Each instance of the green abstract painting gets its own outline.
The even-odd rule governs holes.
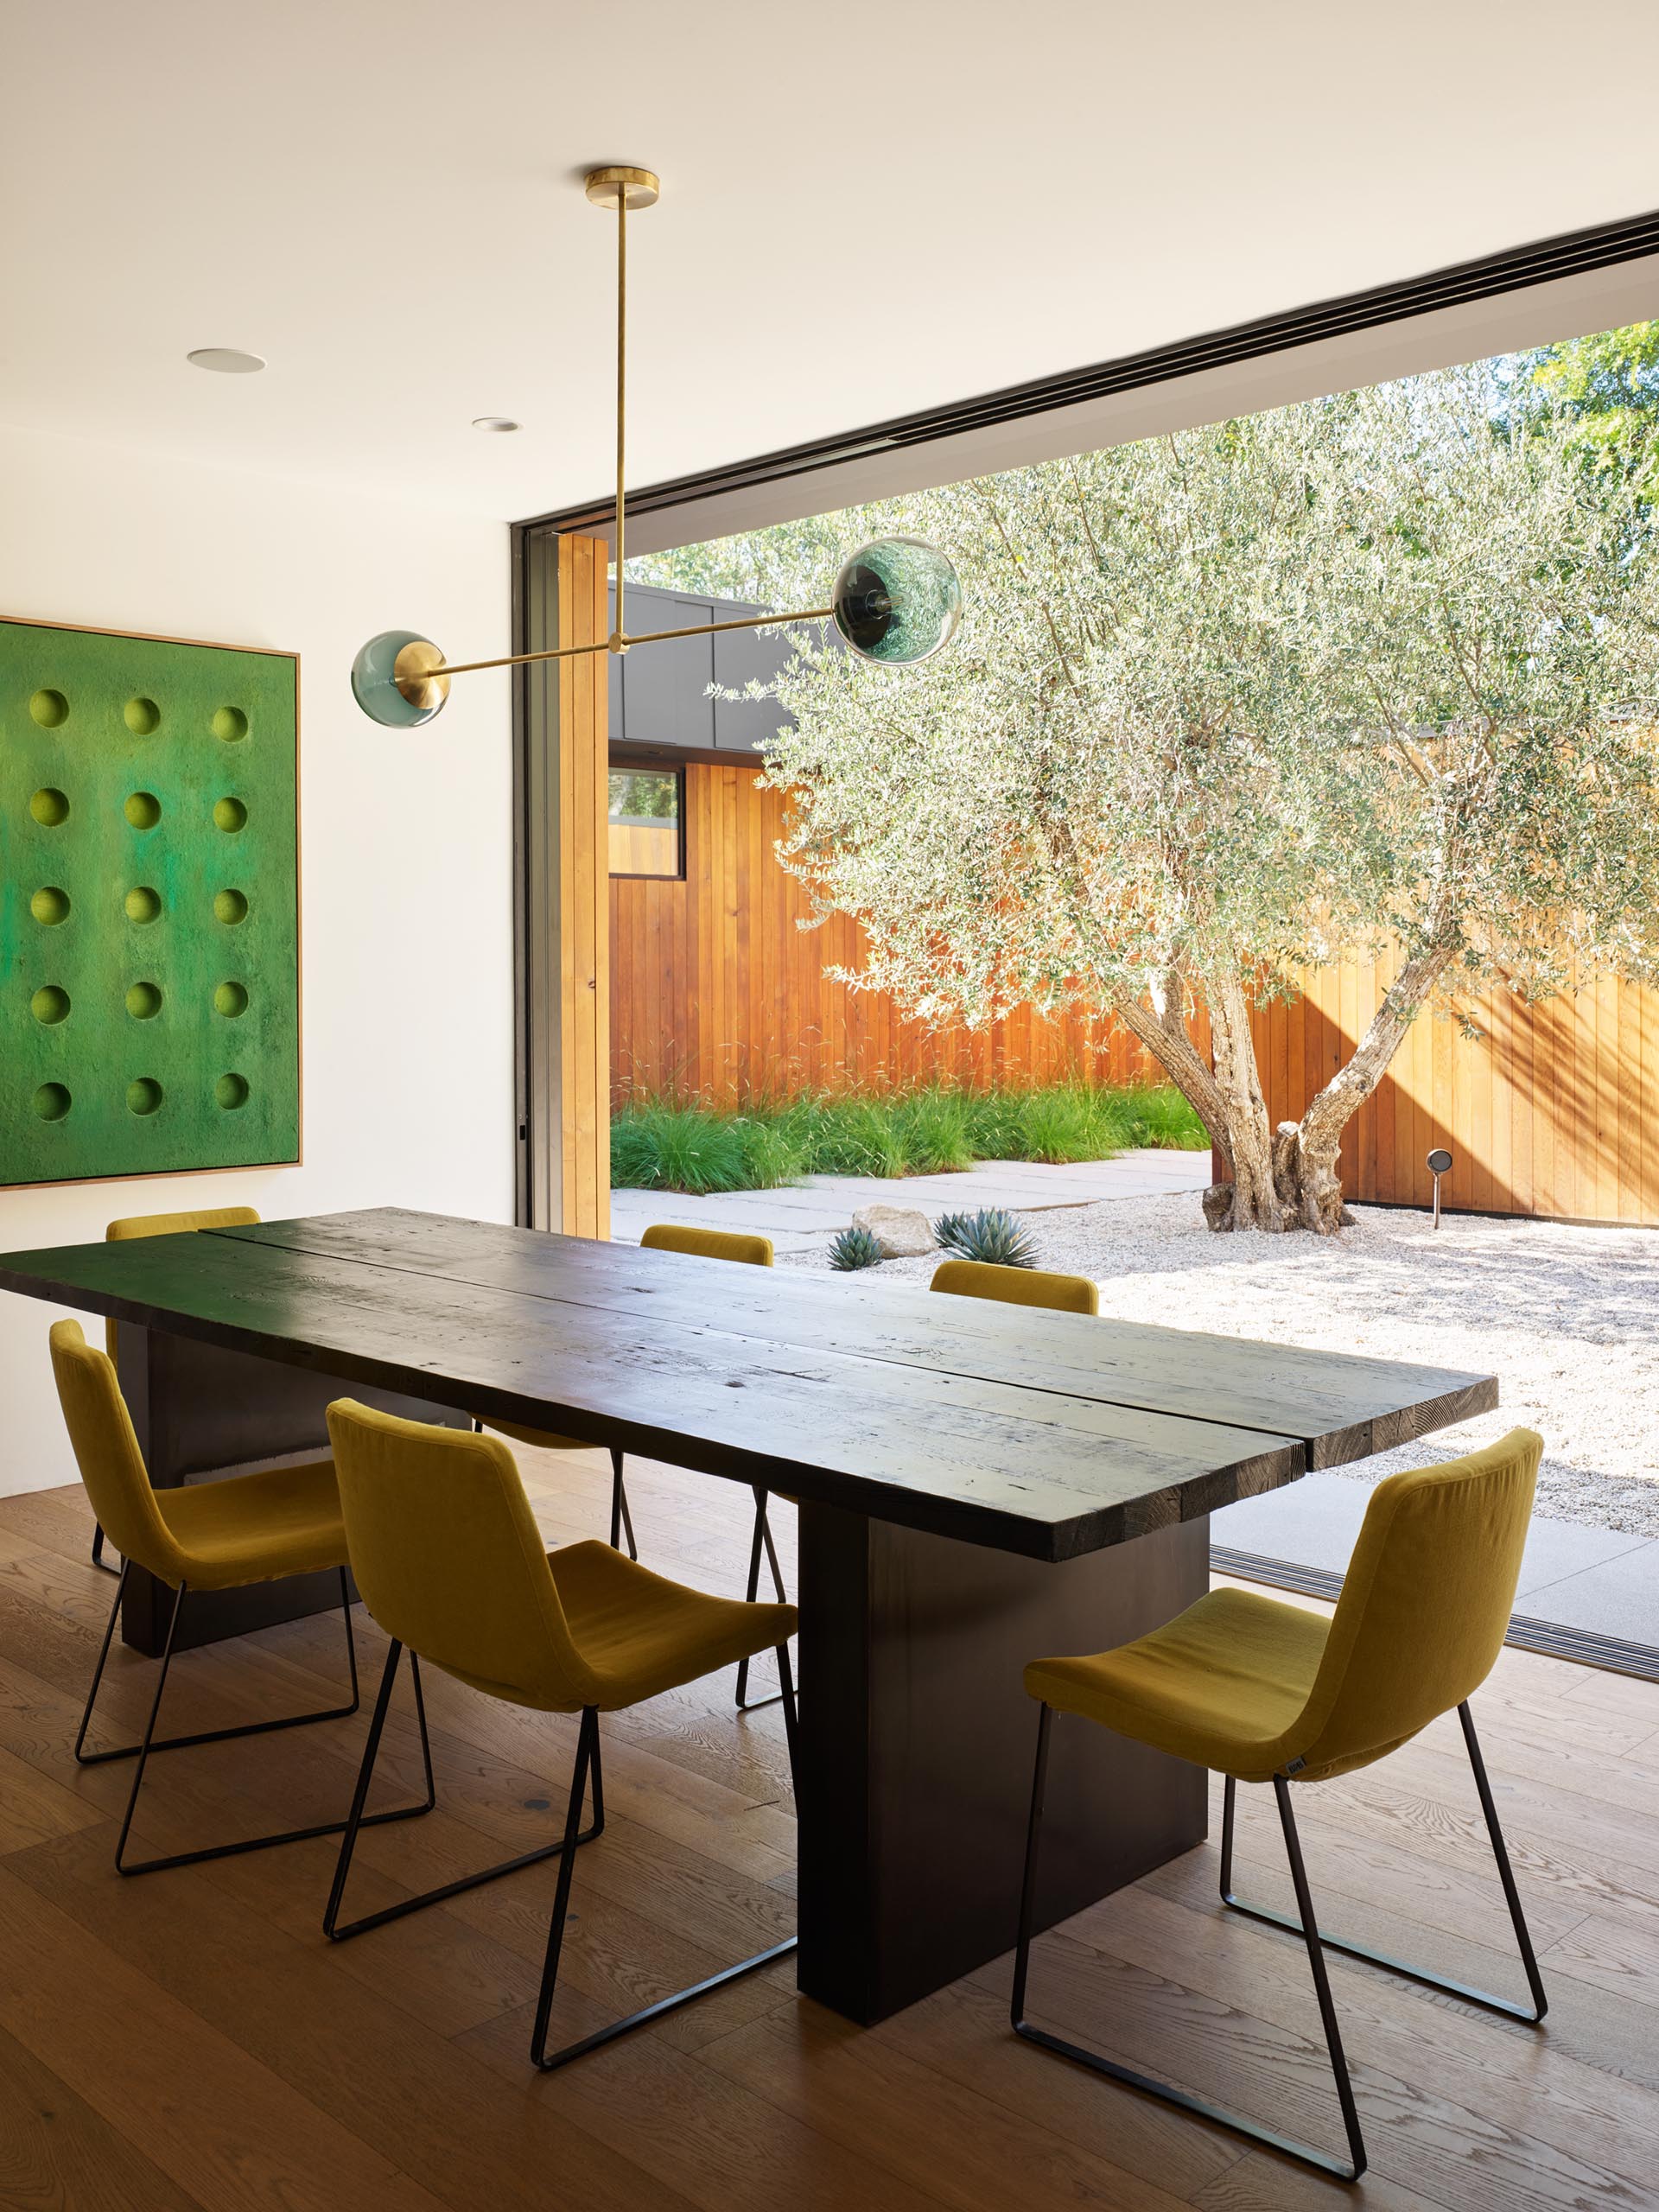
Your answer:
[[[0,1186],[296,1161],[300,1149],[297,659],[293,656],[0,620]]]

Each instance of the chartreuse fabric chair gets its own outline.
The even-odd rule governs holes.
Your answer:
[[[1332,1618],[1230,1587],[1211,1592],[1160,1630],[1097,1656],[1039,1659],[1025,1670],[1026,1689],[1042,1704],[1011,2009],[1015,2031],[1030,2040],[1349,2181],[1365,2171],[1365,2152],[1322,1955],[1332,1949],[1530,2024],[1543,2019],[1547,2001],[1467,1702],[1494,1665],[1507,1631],[1533,1500],[1542,1440],[1518,1428],[1495,1445],[1446,1464],[1393,1475],[1376,1486]],[[1225,1777],[1220,1886],[1225,1905],[1304,1937],[1351,2153],[1348,2164],[1258,2123],[1154,2080],[1030,2024],[1024,2018],[1051,1724],[1056,1713],[1077,1716]],[[1376,1763],[1455,1707],[1532,1997],[1527,2006],[1448,1980],[1319,1930],[1300,1846],[1290,1789]],[[1274,1787],[1298,1910],[1294,1918],[1241,1902],[1231,1891],[1236,1789],[1240,1781]]]
[[[599,1719],[772,1647],[778,1652],[791,1768],[797,1736],[787,1645],[798,1623],[793,1607],[717,1599],[658,1576],[607,1545],[589,1540],[547,1553],[509,1450],[499,1439],[410,1422],[343,1399],[328,1414],[352,1567],[369,1609],[391,1639],[352,1809],[323,1920],[327,1936],[340,1941],[551,1855],[561,1859],[531,2045],[533,2063],[547,2071],[794,1948],[793,1937],[550,2054],[547,2035],[577,1846],[600,1835],[604,1822]],[[404,1647],[408,1646],[417,1708],[423,1659],[484,1694],[534,1711],[581,1714],[572,1784],[562,1838],[519,1857],[341,1925],[340,1915],[357,1834]],[[588,1828],[580,1827],[591,1772],[594,1815]]]
[[[128,1864],[124,1851],[150,1754],[348,1716],[358,1709],[359,1688],[346,1564],[346,1538],[330,1460],[157,1491],[149,1480],[111,1358],[86,1343],[79,1323],[65,1319],[50,1329],[51,1356],[60,1402],[82,1479],[96,1512],[123,1555],[119,1581],[73,1750],[77,1762],[86,1766],[136,1757],[137,1763],[114,1855],[117,1870],[130,1876],[343,1831],[343,1820]],[[221,1590],[324,1569],[338,1571],[351,1686],[350,1701],[329,1709],[159,1740],[155,1733],[186,1591]],[[89,1753],[84,1747],[118,1618],[135,1565],[174,1590],[155,1694],[140,1742]],[[430,1809],[430,1758],[427,1804],[374,1815],[377,1822]]]
[[[1085,1277],[957,1259],[943,1262],[935,1270],[930,1283],[931,1291],[980,1298],[1028,1306],[1095,1316],[1099,1313],[1098,1293],[1095,1284]]]
[[[641,1247],[771,1268],[775,1262],[772,1240],[759,1235],[722,1231],[659,1223],[650,1226],[641,1237]],[[787,1603],[787,1592],[769,1522],[770,1492],[762,1485],[753,1486],[755,1506],[746,1593],[747,1603],[757,1601],[763,1550],[768,1562],[777,1601]],[[779,1701],[780,1693],[752,1700],[748,1696],[748,1661],[740,1663],[735,1687],[735,1705],[740,1711],[755,1710]]]
[[[218,1209],[126,1217],[108,1224],[105,1241],[118,1241],[219,1228],[257,1224],[260,1217],[256,1210],[243,1205]],[[96,1523],[92,1549],[92,1562],[109,1573],[118,1573],[120,1570],[104,1560],[105,1529]],[[111,1363],[117,1362],[118,1324],[109,1319],[105,1324],[105,1348]]]

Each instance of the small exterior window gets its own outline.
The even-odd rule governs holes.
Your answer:
[[[683,770],[677,768],[613,768],[608,776],[608,871],[613,875],[677,879],[683,874]]]

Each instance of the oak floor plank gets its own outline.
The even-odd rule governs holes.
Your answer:
[[[333,2212],[344,2202],[359,2212],[435,2212],[435,2201],[353,2133],[212,2026],[162,1979],[138,1971],[25,1882],[31,1853],[14,1857],[0,1872],[0,2024],[186,2192],[215,2212]],[[193,1948],[175,1918],[156,1965],[168,1980]],[[84,1834],[40,1848],[58,1864],[85,1848]],[[232,1993],[251,2012],[258,2011],[257,1993],[244,1987]]]
[[[12,1859],[4,1874],[39,1892],[36,1903],[95,1938],[115,1972],[165,1979],[173,2000],[197,2016],[196,2031],[232,2053],[246,2072],[269,2080],[320,2128],[339,2135],[362,2164],[392,2159],[419,2184],[419,2203],[445,2202],[462,2212],[488,2205],[510,2212],[545,2212],[550,2177],[592,2212],[628,2212],[646,2201],[677,2207],[671,2193],[656,2198],[623,2153],[599,2144],[529,2092],[535,2085],[526,2066],[515,2082],[469,2058],[465,2043],[431,2033],[393,1999],[325,1967],[334,1953],[318,1934],[308,1942],[289,1936],[219,1891],[196,1868],[123,1884],[87,1836]],[[329,2209],[359,2202],[342,2180]]]
[[[1370,2212],[1460,2212],[1460,2207],[1427,2197],[1372,2170],[1338,2199],[1333,2184],[1317,2175],[1291,2166],[1268,2154],[1252,2151],[1192,2200],[1198,2212],[1332,2212],[1333,2202]]]
[[[1050,2132],[1184,2198],[1194,2196],[1238,2159],[1243,2145],[1230,2133],[1065,2063],[1009,2034],[1007,1996],[969,1978],[932,1995],[868,2032],[874,2049],[913,2058],[984,2101]]]
[[[1659,2008],[1659,1935],[1593,1914],[1539,1955],[1541,1967],[1553,1980],[1558,1974],[1649,2008]]]
[[[1541,2031],[1489,2018],[1356,1963],[1333,1958],[1331,1976],[1376,2166],[1432,2196],[1448,2195],[1446,2162],[1478,2158],[1491,2185],[1516,2204],[1571,2205],[1576,2189],[1616,2196],[1659,2164],[1651,2099],[1588,2069],[1556,2065],[1547,2100],[1534,2095]],[[1075,2019],[1074,2005],[1134,2062],[1257,2113],[1294,2101],[1297,2126],[1315,2140],[1331,2139],[1337,2116],[1304,1954],[1296,1938],[1263,1930],[1218,1910],[1191,1910],[1135,1890],[1078,1916],[1036,1955],[1032,2000],[1036,2018]],[[1221,2038],[1201,2032],[1214,2005],[1249,2027]],[[1090,1955],[1103,1961],[1109,1980],[1091,1984]],[[1426,2037],[1433,2043],[1433,2067],[1421,2064]],[[1294,2055],[1277,2039],[1294,2038],[1302,2048]]]
[[[61,1783],[39,1772],[10,1751],[0,1750],[0,1858],[57,1835],[67,1834],[103,1817],[101,1812]]]
[[[878,2047],[868,2035],[817,2005],[804,2004],[785,2013],[773,2013],[700,2050],[701,2062],[744,2083],[769,2103],[880,2161],[890,2172],[937,2196],[956,2212],[999,2212],[1016,2202],[1024,2212],[1065,2212],[1065,2208],[1097,2208],[1103,2212],[1176,2212],[1183,2199],[1024,2117],[991,2103],[888,2044]]]
[[[571,2066],[543,2084],[549,2102],[649,2171],[656,2181],[712,2212],[937,2212],[941,2198],[892,2174],[881,2164],[797,2120],[701,2060],[646,2035],[612,2046],[603,2064]],[[476,2031],[461,2041],[511,2075],[524,2066],[530,2023],[527,2016]]]
[[[75,1484],[0,1497],[0,1531],[10,1542],[31,1549],[53,1550],[66,1557],[88,1558],[96,1522],[80,1484]]]
[[[1590,1916],[1583,1916],[1559,1943],[1544,1950],[1550,2006],[1547,2034],[1541,2040],[1525,2026],[1446,2001],[1435,2031],[1485,2066],[1536,2069],[1541,2049],[1571,2069],[1561,2075],[1563,2089],[1580,2097],[1599,2094],[1609,2115],[1638,2127],[1651,2127],[1656,2116],[1650,2093],[1659,2087],[1659,2046],[1650,2016],[1625,1989],[1598,1988],[1590,1977],[1575,1978],[1567,1954]],[[1301,1824],[1313,1892],[1327,1931],[1519,2000],[1526,1986],[1505,1909],[1460,1925],[1446,1915],[1440,1926],[1426,1923],[1408,1893],[1354,1883],[1347,1894],[1339,1890],[1344,1858],[1338,1834],[1313,1838],[1305,1820]],[[1275,1816],[1242,1827],[1237,1873],[1238,1894],[1287,1912],[1294,1904]],[[1218,1911],[1213,1855],[1199,1851],[1161,1871],[1141,1886],[1145,1893],[1167,1897],[1209,1916]],[[1477,1898],[1484,1885],[1489,1904],[1500,1897],[1491,1857],[1472,1866],[1458,1897]],[[1527,1891],[1522,1898],[1536,1934],[1533,1894]],[[1581,2069],[1603,2077],[1593,2091]],[[1241,1923],[1230,1914],[1220,1925],[1236,1929]],[[1370,1979],[1374,1970],[1344,1967]]]
[[[79,2212],[205,2212],[200,2202],[181,2189],[15,2037],[0,2030],[0,2202],[16,2212],[47,2212],[47,2207],[76,2207]]]

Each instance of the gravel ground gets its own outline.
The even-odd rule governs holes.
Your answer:
[[[1502,1390],[1501,1411],[1340,1471],[1370,1484],[1402,1466],[1426,1464],[1490,1440],[1517,1423],[1536,1427],[1547,1440],[1536,1510],[1545,1517],[1659,1537],[1659,1232],[1451,1215],[1436,1233],[1417,1212],[1357,1208],[1357,1225],[1335,1239],[1211,1234],[1194,1194],[1184,1193],[1030,1212],[1024,1217],[1039,1246],[1039,1265],[1091,1276],[1100,1286],[1102,1314],[1128,1319],[1164,1319],[1184,1327],[1497,1373]],[[882,1279],[926,1283],[933,1259],[885,1262]],[[780,1259],[779,1264],[827,1268],[826,1249]],[[925,1192],[911,1183],[904,1199],[927,1206]]]

